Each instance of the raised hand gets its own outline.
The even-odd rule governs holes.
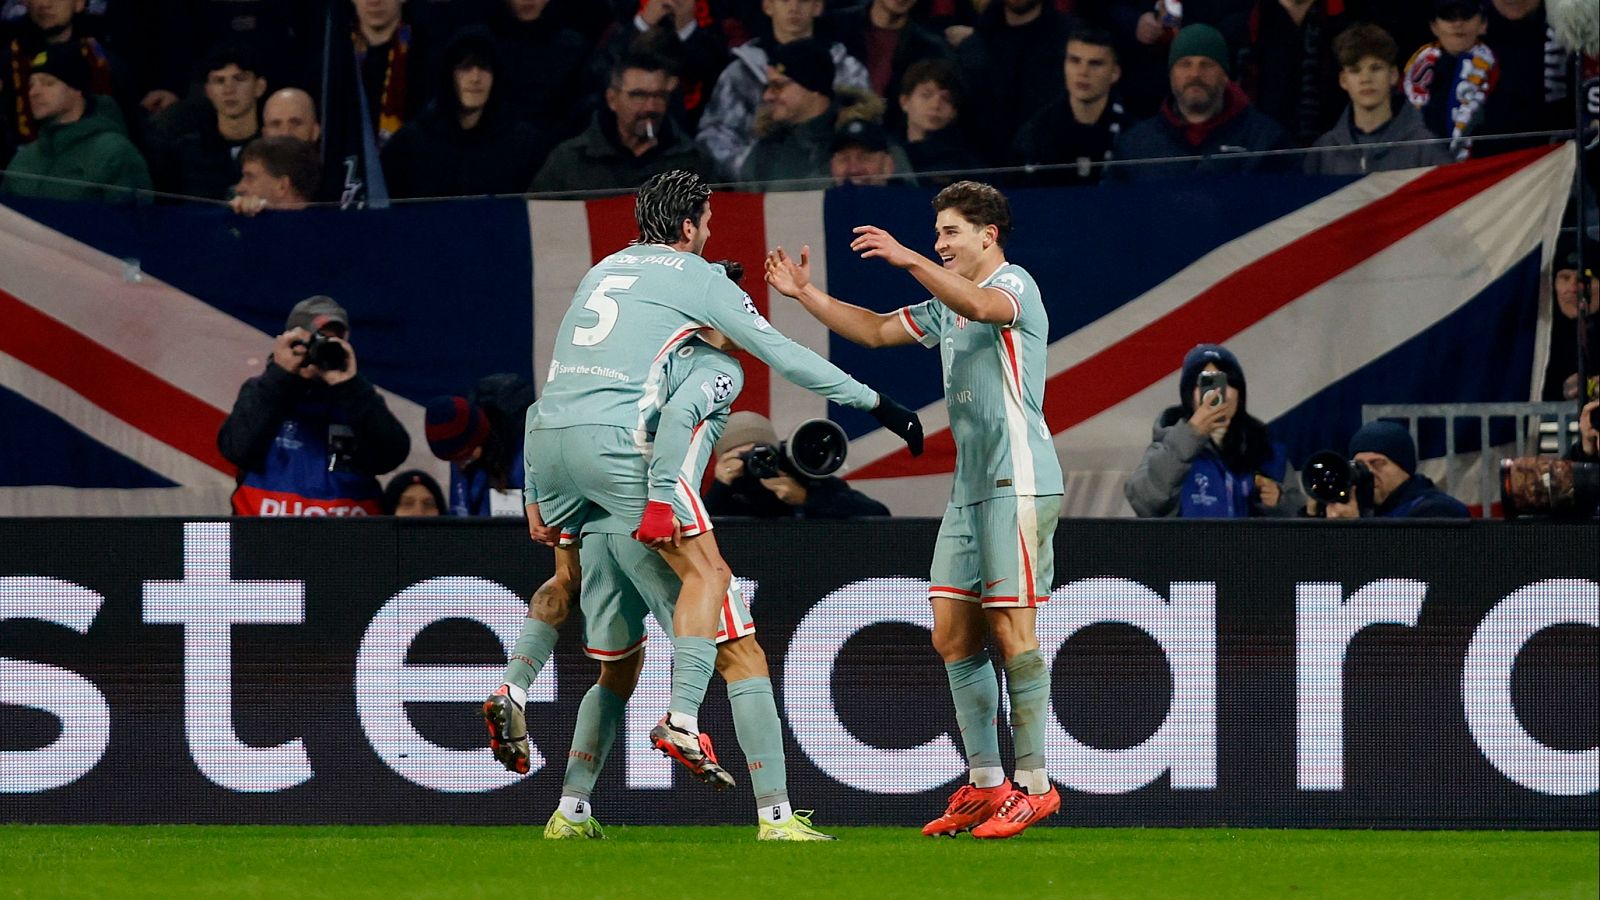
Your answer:
[[[769,285],[786,296],[797,298],[810,283],[809,245],[804,245],[801,250],[798,264],[779,246],[767,254],[765,266],[765,279]]]
[[[889,232],[875,226],[867,225],[857,227],[852,230],[857,236],[850,245],[852,251],[859,253],[863,259],[881,259],[898,268],[909,268],[924,257],[908,249],[898,242]]]

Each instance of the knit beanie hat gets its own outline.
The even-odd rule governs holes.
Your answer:
[[[775,47],[768,54],[769,65],[808,90],[831,98],[834,92],[835,66],[829,47],[818,40],[808,38]]]
[[[1352,458],[1358,453],[1367,452],[1377,453],[1387,457],[1400,468],[1409,474],[1417,470],[1416,447],[1409,432],[1405,427],[1393,422],[1383,421],[1374,421],[1362,426],[1352,437],[1347,451]]]
[[[488,438],[490,423],[479,407],[460,396],[438,396],[426,403],[425,434],[431,450],[436,457],[453,462],[463,461]]]
[[[714,453],[719,456],[731,448],[751,443],[764,444],[775,446],[779,443],[775,430],[769,419],[756,413],[747,410],[731,413],[722,435],[714,445]]]
[[[57,78],[70,88],[86,95],[90,94],[91,74],[88,64],[84,58],[78,42],[72,41],[65,44],[52,46],[34,56],[30,65],[31,72],[47,74]]]
[[[1214,27],[1203,24],[1192,24],[1182,28],[1171,43],[1168,62],[1169,70],[1182,58],[1192,56],[1200,56],[1209,58],[1217,62],[1225,72],[1231,73],[1227,43],[1222,34]]]
[[[1238,392],[1242,400],[1246,392],[1245,377],[1238,359],[1232,352],[1218,344],[1199,344],[1185,354],[1180,375],[1179,393],[1180,405],[1189,410],[1191,403],[1191,395],[1201,373],[1208,364],[1214,364],[1228,376],[1228,384]]]

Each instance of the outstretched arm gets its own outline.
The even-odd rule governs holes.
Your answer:
[[[867,225],[852,229],[857,236],[850,247],[865,259],[880,258],[898,268],[905,269],[937,299],[953,311],[971,321],[1007,325],[1015,323],[1019,311],[1013,297],[996,288],[981,287],[964,277],[944,268],[927,257],[905,248],[888,232],[875,226]]]
[[[766,281],[779,292],[799,301],[807,311],[834,332],[859,345],[874,348],[910,344],[916,339],[898,320],[898,313],[879,313],[835,298],[815,286],[810,279],[809,246],[802,246],[799,262],[789,257],[781,246],[768,253],[766,264]]]

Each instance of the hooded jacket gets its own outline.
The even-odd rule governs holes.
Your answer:
[[[153,184],[145,161],[123,131],[120,114],[110,102],[87,97],[88,104],[81,119],[71,123],[48,122],[41,125],[38,138],[19,149],[5,173],[3,192],[16,196],[66,200],[87,200],[129,202],[136,196],[130,192],[83,185],[48,182],[13,176],[42,175],[91,183],[149,190]]]
[[[528,190],[535,192],[561,192],[610,189],[635,189],[655,174],[675,169],[687,170],[712,181],[713,166],[669,116],[661,119],[659,143],[639,157],[622,144],[617,128],[615,115],[607,108],[596,113],[590,125],[583,133],[560,144],[551,152]]]
[[[699,122],[696,142],[727,177],[737,178],[755,141],[754,122],[766,83],[767,51],[771,38],[763,37],[735,48],[730,52],[733,58],[718,78],[710,100]],[[842,43],[832,42],[830,51],[835,67],[835,89],[852,88],[870,92],[869,76],[864,64],[849,54]]]
[[[1306,160],[1306,173],[1314,175],[1346,175],[1424,167],[1452,162],[1453,158],[1445,144],[1421,144],[1397,147],[1371,147],[1366,145],[1381,143],[1438,139],[1427,127],[1420,113],[1398,94],[1391,97],[1392,118],[1372,133],[1358,132],[1353,123],[1353,110],[1348,104],[1336,125],[1314,142],[1313,147],[1348,147],[1346,150],[1309,153]]]
[[[420,117],[402,127],[384,146],[381,157],[390,195],[398,198],[521,194],[549,150],[549,144],[530,124],[513,118],[504,99],[503,68],[490,35],[479,29],[468,29],[458,33],[444,52],[432,101]],[[459,123],[460,107],[454,80],[454,67],[469,57],[482,61],[494,75],[485,108],[473,129],[463,129]]]

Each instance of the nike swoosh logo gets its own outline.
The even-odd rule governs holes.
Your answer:
[[[1006,578],[1002,578],[996,580],[992,582],[985,583],[984,588],[986,590],[990,589],[999,584],[1007,580]]]

